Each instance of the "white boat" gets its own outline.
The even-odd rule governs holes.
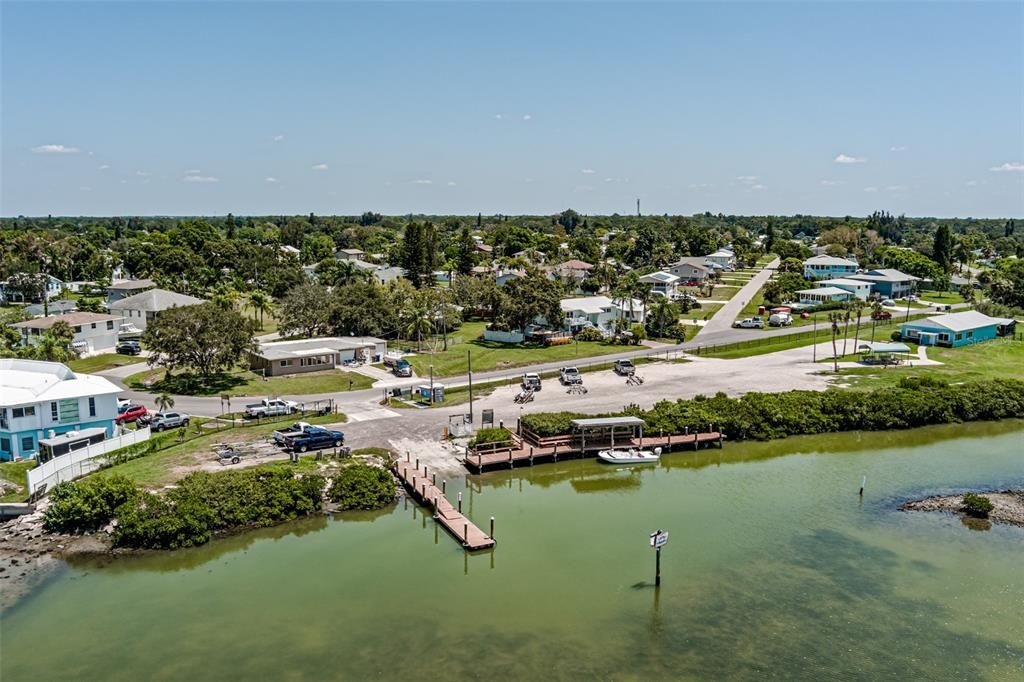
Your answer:
[[[599,451],[598,455],[601,460],[613,464],[636,464],[654,462],[658,461],[663,450],[659,447],[653,451],[631,448],[627,450],[605,450]]]

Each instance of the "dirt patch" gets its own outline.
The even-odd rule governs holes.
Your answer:
[[[993,510],[989,513],[988,522],[1002,523],[1024,527],[1024,490],[1005,490],[1000,492],[983,492],[978,494],[988,498],[993,503]],[[924,511],[954,513],[967,517],[962,510],[963,504],[963,494],[958,495],[934,496],[918,500],[910,501],[900,505],[899,509],[903,511]]]

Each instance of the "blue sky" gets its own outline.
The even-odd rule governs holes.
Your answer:
[[[656,4],[452,3],[2,3],[1,211],[3,215],[362,213],[551,213],[570,207],[585,213],[632,212],[638,197],[646,214],[699,212],[864,215],[878,208],[910,215],[995,217],[1024,215],[1024,3],[660,3]]]

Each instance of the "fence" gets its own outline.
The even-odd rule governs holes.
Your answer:
[[[73,480],[100,469],[105,462],[101,455],[150,439],[151,432],[148,427],[117,436],[52,459],[27,472],[27,482],[29,495],[34,494],[44,483],[48,489],[61,482]]]
[[[695,355],[712,355],[736,350],[776,346],[817,339],[822,343],[831,341],[831,326],[827,321],[819,324],[817,331],[812,329],[807,331],[759,337],[750,340],[716,345],[699,346],[688,351]],[[858,338],[863,342],[865,336],[874,328],[876,341],[889,341],[888,332],[894,327],[898,327],[906,320],[902,316],[899,320],[894,318],[888,320],[876,321],[869,320],[860,325]],[[881,338],[877,336],[878,329],[887,331]],[[852,339],[855,332],[852,328],[848,333],[848,338]],[[922,315],[911,315],[911,320]],[[844,336],[837,337],[841,340]]]

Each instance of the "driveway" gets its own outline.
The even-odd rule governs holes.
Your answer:
[[[702,328],[699,335],[702,340],[713,333],[731,330],[733,322],[739,315],[744,307],[770,278],[780,263],[780,259],[776,258],[769,263],[751,279],[708,320]]]

